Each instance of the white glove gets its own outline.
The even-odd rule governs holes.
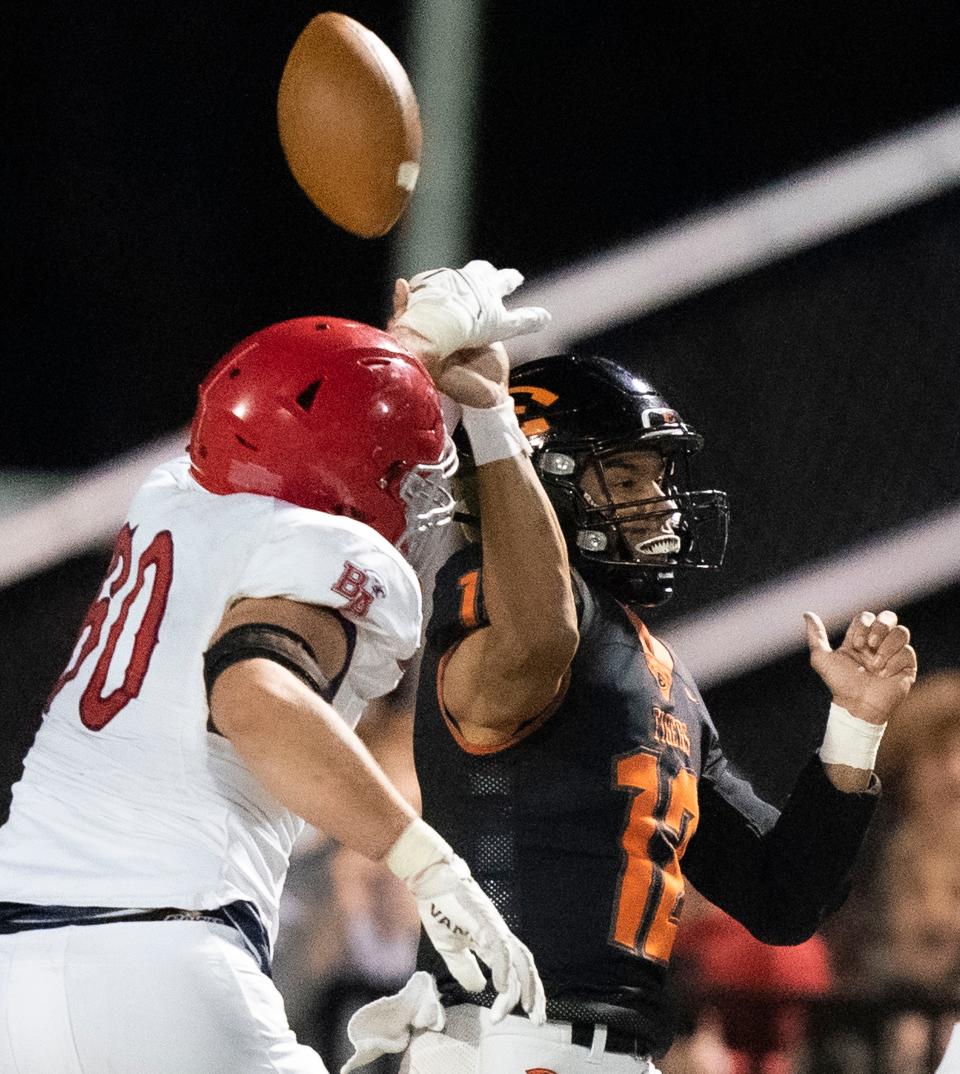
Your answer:
[[[388,853],[385,860],[393,872],[405,882],[417,901],[417,907],[426,934],[456,980],[468,991],[479,992],[487,986],[474,952],[490,967],[493,985],[498,994],[491,1010],[491,1021],[500,1022],[518,1003],[537,1025],[545,1022],[545,995],[532,955],[526,946],[511,933],[498,910],[473,879],[468,867],[434,829],[418,818],[410,824]]]
[[[474,260],[459,270],[445,268],[419,273],[411,279],[407,307],[394,323],[394,327],[406,327],[428,340],[435,348],[440,359],[462,349],[481,347],[542,329],[552,319],[547,310],[537,307],[521,307],[508,311],[501,301],[523,283],[523,276],[515,269],[497,269],[488,261]]]
[[[377,1059],[384,1054],[399,1054],[407,1048],[414,1030],[423,1029],[440,1032],[445,1026],[445,1013],[440,1001],[435,979],[425,971],[417,971],[396,995],[378,999],[358,1009],[350,1018],[347,1027],[347,1034],[355,1052],[340,1070],[340,1074],[346,1074]]]

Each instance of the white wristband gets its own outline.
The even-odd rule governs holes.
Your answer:
[[[838,764],[869,771],[873,770],[886,723],[877,725],[856,717],[839,705],[832,703],[830,709],[823,742],[819,751],[820,758],[826,764]]]
[[[449,844],[429,825],[419,817],[410,823],[386,854],[384,861],[394,874],[402,880],[406,881],[419,875],[430,866],[441,861],[451,861],[455,855]]]
[[[521,430],[515,413],[513,399],[509,397],[500,404],[487,408],[462,407],[462,423],[470,443],[476,465],[494,462],[523,454],[530,455],[533,451]]]

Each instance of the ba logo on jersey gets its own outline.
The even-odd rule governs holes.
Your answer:
[[[343,609],[359,617],[366,615],[375,597],[386,597],[384,585],[368,570],[364,570],[345,560],[343,572],[335,584],[331,587],[332,591],[346,598],[348,602]]]
[[[525,1071],[525,1074],[555,1074],[555,1072],[546,1068],[532,1068]]]

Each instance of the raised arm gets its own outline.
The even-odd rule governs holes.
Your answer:
[[[800,943],[814,932],[824,917],[844,901],[850,874],[877,802],[878,785],[872,766],[886,720],[908,692],[916,676],[916,658],[906,630],[889,609],[877,615],[865,611],[853,619],[839,648],[832,650],[821,620],[810,612],[805,615],[811,663],[832,693],[831,710],[821,751],[805,766],[782,813],[758,799],[748,784],[731,773],[717,747],[705,770],[700,795],[700,825],[684,861],[684,871],[703,893],[768,944]]]
[[[443,702],[467,738],[483,746],[509,738],[521,723],[542,711],[556,698],[578,644],[577,620],[565,542],[553,509],[531,463],[506,389],[507,359],[502,347],[496,346],[463,356],[440,377],[438,386],[460,404],[473,455],[482,544],[484,600],[489,624],[469,634],[450,656],[443,678]]]
[[[416,277],[412,293],[405,280],[398,282],[392,328],[400,340],[426,363],[441,391],[460,406],[475,465],[482,542],[484,599],[490,624],[469,634],[449,657],[443,676],[443,703],[468,739],[480,745],[495,744],[512,736],[520,724],[542,711],[557,697],[578,644],[577,620],[565,543],[556,515],[529,459],[529,446],[520,430],[507,389],[509,363],[500,343],[448,355],[420,333],[430,330],[431,319],[422,315],[433,304],[418,294]],[[426,281],[436,294],[435,305],[442,308],[447,285],[455,297],[465,276],[482,299],[484,286],[493,295],[498,281],[507,293],[522,279],[511,270],[467,269],[463,273],[431,274]],[[483,300],[495,308],[500,298]]]
[[[520,724],[545,709],[558,695],[579,640],[566,546],[554,511],[527,455],[523,452],[501,459],[483,462],[487,431],[495,421],[516,421],[510,397],[496,405],[496,418],[488,410],[464,408],[464,424],[477,460],[476,477],[482,544],[484,599],[489,624],[467,636],[450,657],[443,679],[443,698],[448,711],[459,721],[465,734],[483,743],[511,736]]]

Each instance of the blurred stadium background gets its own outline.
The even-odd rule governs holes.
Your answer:
[[[268,322],[313,311],[383,320],[393,275],[478,256],[520,268],[557,319],[546,348],[602,350],[642,369],[708,440],[701,469],[710,484],[729,490],[734,517],[728,563],[719,575],[690,577],[656,624],[701,676],[730,755],[765,795],[780,801],[821,732],[826,704],[801,650],[800,611],[811,606],[836,626],[862,605],[893,605],[912,628],[923,674],[960,666],[960,424],[957,419],[960,306],[960,76],[954,47],[960,14],[949,0],[671,3],[565,5],[481,0],[339,3],[378,34],[406,61],[424,113],[424,170],[411,213],[390,238],[364,242],[337,231],[308,204],[287,171],[275,133],[275,92],[288,48],[318,6],[295,0],[253,14],[207,2],[131,5],[112,0],[32,0],[7,12],[4,72],[6,108],[4,417],[0,425],[0,817],[48,689],[69,654],[79,622],[98,585],[127,496],[151,460],[181,446],[199,377],[231,343]],[[775,1031],[764,1046],[744,1040],[715,1004],[719,1038],[743,1071],[845,1070],[928,1071],[937,1042],[900,1013],[883,1015],[867,1053],[813,1057],[807,1034]],[[318,842],[291,883],[291,921],[327,920],[338,889],[365,884]],[[813,994],[843,995],[842,938]],[[686,998],[691,1039],[711,1028],[702,997]],[[956,1004],[960,977],[939,990],[923,1011]],[[309,1020],[312,1000],[294,1001],[296,1016]],[[290,989],[308,987],[292,968]],[[677,995],[695,990],[681,974]],[[321,966],[352,964],[332,954]],[[908,875],[900,896],[915,898]]]

